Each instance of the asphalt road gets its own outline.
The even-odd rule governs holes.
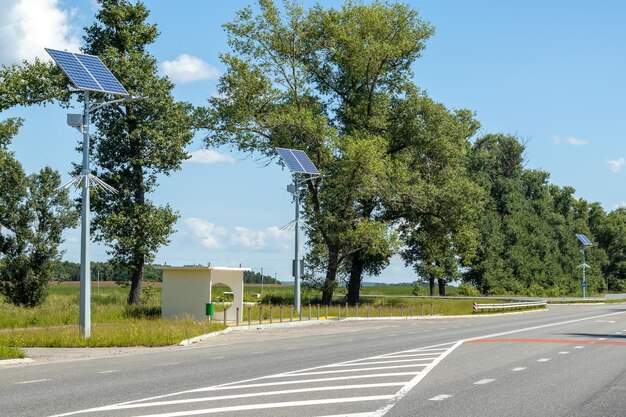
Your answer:
[[[129,354],[83,360],[0,367],[0,415],[12,417],[66,415],[91,416],[175,416],[198,415],[251,416],[504,416],[626,416],[626,304],[551,306],[549,310],[494,317],[391,321],[346,321],[301,328],[281,328],[236,332],[212,338],[193,346],[140,351]]]

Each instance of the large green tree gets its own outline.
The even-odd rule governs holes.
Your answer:
[[[378,273],[386,265],[393,251],[394,235],[382,213],[381,196],[386,186],[390,164],[388,131],[391,127],[390,107],[394,98],[401,98],[411,87],[411,65],[420,54],[433,29],[421,20],[415,11],[400,3],[375,3],[368,5],[348,1],[340,10],[318,6],[306,11],[296,4],[286,2],[284,15],[271,0],[260,0],[258,15],[250,7],[241,11],[233,22],[226,25],[232,52],[221,57],[227,69],[219,84],[220,97],[211,99],[205,123],[208,130],[207,145],[231,144],[243,151],[256,152],[273,158],[275,147],[298,148],[307,152],[326,178],[307,182],[303,200],[311,248],[308,260],[317,268],[324,270],[322,302],[330,303],[342,268],[349,276],[350,301],[358,300],[358,292],[363,272]]]
[[[468,110],[451,111],[422,94],[415,92],[395,103],[390,146],[394,169],[384,198],[386,215],[397,223],[404,246],[401,252],[403,258],[420,276],[429,280],[431,295],[434,295],[435,279],[439,282],[440,294],[445,296],[445,283],[457,279],[460,266],[468,264],[474,255],[477,243],[477,232],[475,221],[483,207],[483,190],[469,177],[467,169],[470,139],[475,133],[479,125]]]
[[[584,200],[575,198],[573,187],[560,187],[549,183],[549,174],[545,171],[526,169],[524,165],[524,145],[514,137],[503,135],[486,135],[475,142],[471,154],[470,170],[474,180],[482,186],[488,197],[486,207],[479,219],[480,243],[477,255],[465,274],[465,279],[473,283],[485,294],[523,294],[532,296],[551,295],[557,296],[580,293],[581,272],[577,267],[581,262],[580,247],[575,235],[580,232],[593,238],[592,223],[598,223],[598,204],[591,205]],[[606,263],[606,254],[602,248],[594,248],[587,253],[587,262],[591,267],[586,275],[594,288],[602,289],[601,269]]]
[[[94,210],[95,239],[109,245],[114,262],[131,270],[130,304],[140,303],[144,266],[153,260],[157,249],[168,242],[178,215],[169,205],[157,206],[147,196],[156,189],[158,174],[168,175],[173,171],[180,169],[182,161],[189,157],[184,147],[192,141],[191,105],[175,101],[172,95],[173,83],[167,78],[157,76],[157,61],[146,49],[158,36],[156,25],[147,22],[149,12],[143,3],[124,0],[99,0],[100,9],[96,16],[96,22],[86,29],[84,52],[99,56],[131,95],[147,97],[143,101],[104,107],[96,111],[93,117],[98,132],[93,135],[93,161],[96,174],[117,190],[116,194],[95,193]]]

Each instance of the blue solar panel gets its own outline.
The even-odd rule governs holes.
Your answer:
[[[101,61],[97,56],[81,54],[75,54],[78,59],[85,67],[93,77],[102,87],[103,91],[116,94],[127,95],[129,94],[109,70]]]
[[[122,95],[128,95],[128,93],[119,82],[100,60],[97,56],[83,54],[79,54],[46,48],[46,50],[78,89]]]
[[[311,174],[320,175],[320,173],[306,154],[302,151],[283,148],[276,148],[276,150],[279,154],[291,172],[300,173],[304,173]]]
[[[298,150],[292,150],[293,154],[302,166],[306,173],[319,175],[320,174],[318,170],[310,159],[305,152]]]
[[[585,235],[581,234],[576,234],[577,237],[580,242],[585,246],[592,246],[592,244],[591,242]]]

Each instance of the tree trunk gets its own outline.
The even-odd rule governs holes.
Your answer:
[[[349,280],[348,287],[347,302],[351,305],[356,305],[359,301],[362,278],[365,263],[361,255],[361,251],[356,253],[351,256],[351,267]]]
[[[138,239],[133,249],[134,254],[133,259],[131,282],[131,288],[128,300],[128,304],[137,305],[141,303],[141,292],[142,282],[144,274],[145,258],[144,252],[145,248],[144,238],[145,230],[143,223],[143,218],[140,213],[137,218],[133,219]],[[145,185],[143,169],[142,165],[137,161],[143,150],[138,140],[131,140],[130,146],[131,154],[131,164],[134,187],[133,203],[137,207],[143,207],[145,204]],[[132,107],[127,107],[127,126],[130,137],[137,128],[137,124]]]
[[[330,305],[332,302],[337,273],[339,265],[339,250],[336,248],[331,248],[329,250],[327,271],[322,295],[322,305]]]
[[[434,296],[435,281],[434,277],[429,277],[429,284],[430,296]]]
[[[443,297],[447,296],[446,295],[446,279],[444,278],[438,278],[439,295]]]
[[[144,268],[145,261],[143,255],[137,261],[133,270],[131,277],[131,287],[128,299],[128,304],[133,305],[139,305],[141,302],[142,278],[143,278]]]

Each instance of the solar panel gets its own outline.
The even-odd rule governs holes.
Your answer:
[[[585,235],[581,234],[576,234],[576,236],[581,243],[585,246],[592,246],[592,244],[591,242]]]
[[[300,163],[305,170],[306,173],[319,175],[320,174],[318,170],[310,159],[305,152],[298,150],[292,150],[293,154]]]
[[[93,55],[81,54],[45,48],[46,50],[78,89],[92,91],[129,96],[129,94],[98,57]]]
[[[320,175],[320,173],[308,156],[302,151],[283,148],[276,148],[276,150],[279,154],[291,172],[300,173],[305,173],[309,174]]]

